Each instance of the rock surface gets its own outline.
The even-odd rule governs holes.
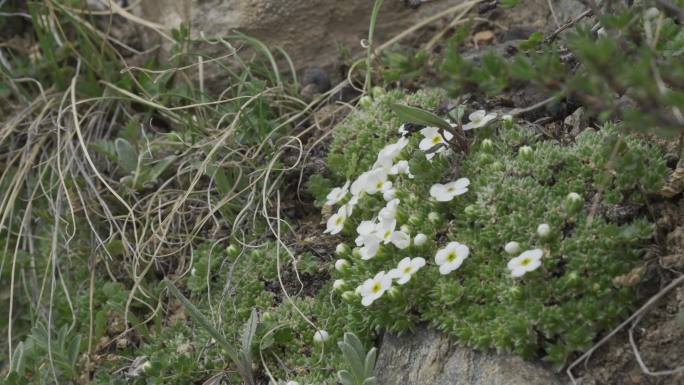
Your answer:
[[[557,385],[566,384],[565,380],[558,377],[551,371],[540,364],[529,362],[515,356],[480,352],[454,345],[446,336],[421,327],[415,334],[401,337],[386,334],[380,348],[376,369],[376,375],[379,385],[547,385]]]
[[[259,39],[273,47],[277,46],[286,50],[299,68],[315,65],[327,68],[339,60],[342,48],[355,55],[363,51],[360,41],[367,37],[371,10],[374,2],[369,0],[174,0],[141,1],[139,11],[143,18],[162,25],[168,29],[177,28],[183,23],[189,24],[192,36],[196,38],[202,33],[208,37],[229,35],[236,30]],[[557,28],[552,15],[562,22],[580,12],[583,8],[578,0],[527,0],[517,7],[509,10],[498,9],[480,16],[492,19],[505,29],[524,27],[530,31],[540,30],[544,31]],[[384,0],[376,29],[376,41],[382,43],[420,21],[439,12],[464,2],[464,0],[434,0],[424,2],[416,9],[410,7],[402,0]],[[431,24],[441,30],[455,14]]]

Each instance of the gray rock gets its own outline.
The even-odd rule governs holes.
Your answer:
[[[424,328],[420,328],[415,334],[401,337],[386,334],[380,347],[376,370],[376,375],[379,385],[563,385],[567,383],[541,364],[526,361],[516,356],[481,352],[457,346],[446,336]]]
[[[362,53],[361,40],[367,37],[370,15],[373,5],[371,0],[184,0],[141,1],[137,11],[142,17],[165,27],[169,30],[177,28],[183,23],[190,25],[192,37],[199,38],[200,34],[210,37],[231,35],[235,30],[257,38],[271,46],[284,48],[293,59],[297,69],[312,66],[327,68],[339,61],[342,47],[353,55]],[[379,45],[415,24],[439,12],[464,2],[466,0],[445,0],[421,2],[420,6],[415,9],[402,0],[385,0],[376,26],[376,41]],[[497,23],[507,27],[529,26],[531,30],[550,30],[556,27],[551,18],[551,8],[546,0],[526,0],[513,9],[499,9],[492,14],[488,13],[482,16],[494,18]],[[554,11],[561,23],[584,9],[578,0],[552,0]],[[433,24],[439,29],[452,19],[448,17]]]

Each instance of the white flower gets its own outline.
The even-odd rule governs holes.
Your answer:
[[[367,243],[362,247],[358,250],[362,260],[367,260],[371,259],[376,256],[378,249],[379,251],[380,243],[381,242],[377,241],[372,243]]]
[[[409,140],[406,138],[402,137],[395,143],[390,144],[384,147],[378,154],[377,159],[372,169],[383,167],[381,168],[390,168],[393,163],[395,158],[400,154],[404,147],[408,144]]]
[[[383,199],[386,201],[390,201],[394,199],[395,199],[397,191],[395,188],[390,188],[390,189],[384,192],[383,193]]]
[[[365,306],[370,306],[373,302],[379,298],[391,287],[392,281],[392,277],[385,273],[385,271],[381,271],[376,274],[374,278],[366,280],[359,288],[358,291],[362,298],[362,304]]]
[[[326,205],[333,205],[337,203],[341,200],[347,195],[350,184],[350,181],[348,181],[341,187],[337,187],[332,189],[328,194],[326,198]]]
[[[398,128],[398,132],[403,136],[401,137],[408,135],[409,133],[407,129],[405,124],[403,124]]]
[[[427,242],[427,237],[425,234],[419,233],[414,238],[414,245],[419,246],[421,246]]]
[[[313,338],[315,342],[319,343],[323,343],[327,341],[329,338],[329,334],[327,331],[323,330],[319,330],[317,331],[316,331]]]
[[[400,160],[390,168],[389,173],[390,175],[394,175],[405,174],[410,178],[414,178],[410,171],[409,164],[407,160]]]
[[[504,114],[502,117],[503,122],[504,121],[511,122],[513,121],[513,116],[510,114]]]
[[[341,279],[338,279],[333,282],[333,289],[336,290],[341,290],[345,285],[345,281]]]
[[[367,194],[374,194],[378,192],[384,192],[392,188],[392,182],[387,179],[388,175],[386,169],[381,168],[372,170],[368,176],[364,190]]]
[[[377,227],[375,222],[366,220],[361,222],[357,227],[357,233],[360,235],[356,238],[355,242],[357,246],[362,246],[368,243],[372,243],[379,240],[376,233],[376,229]]]
[[[417,257],[412,259],[410,257],[406,257],[399,262],[398,267],[388,272],[388,275],[392,277],[393,279],[397,279],[397,283],[402,285],[406,283],[411,279],[412,275],[425,265],[426,263],[425,259],[421,257]]]
[[[358,202],[359,201],[359,197],[356,195],[355,195],[344,205],[346,208],[348,217],[351,217],[353,210],[355,206]]]
[[[468,187],[470,183],[469,178],[461,178],[455,181],[445,184],[435,183],[430,189],[430,195],[436,200],[441,202],[445,202],[450,201],[456,196],[461,195],[468,191]]]
[[[528,272],[536,270],[541,264],[541,259],[543,255],[543,251],[540,249],[532,249],[524,252],[517,257],[510,260],[507,265],[508,269],[510,270],[513,277],[519,277],[523,275]]]
[[[580,202],[582,201],[582,197],[577,193],[575,192],[571,192],[567,195],[566,199],[570,201],[576,202]]]
[[[335,263],[335,269],[338,271],[342,271],[346,269],[350,265],[348,261],[345,259],[337,259]]]
[[[395,198],[389,201],[383,209],[381,209],[378,215],[380,219],[385,220],[392,220],[396,217],[400,200]]]
[[[385,244],[391,242],[391,236],[394,231],[396,227],[396,219],[382,219],[376,226],[375,232],[380,240]]]
[[[395,231],[391,234],[390,238],[390,242],[395,246],[400,249],[404,249],[408,247],[410,244],[411,238],[409,234],[407,232],[403,231]]]
[[[332,235],[336,234],[342,231],[347,218],[347,206],[341,206],[338,210],[336,214],[334,214],[328,219],[327,223],[327,227],[324,233],[328,233]]]
[[[519,252],[520,250],[520,246],[518,242],[512,241],[507,243],[506,243],[504,247],[505,252],[509,254],[515,254]]]
[[[454,270],[458,269],[469,254],[469,248],[465,245],[464,245],[454,241],[449,243],[443,248],[438,250],[435,257],[435,261],[439,268],[440,273],[444,275],[448,274]]]
[[[463,130],[468,130],[485,126],[488,122],[496,118],[496,113],[491,113],[487,114],[485,110],[477,110],[469,115],[470,122],[463,126]]]
[[[288,385],[301,385],[298,382],[294,381],[289,381],[285,384]]]
[[[432,148],[437,145],[442,144],[452,139],[453,135],[448,131],[444,131],[444,136],[441,135],[439,128],[435,127],[424,127],[420,132],[424,137],[419,144],[419,148],[424,151],[426,151]]]
[[[544,238],[550,235],[551,230],[549,225],[545,223],[542,224],[540,224],[537,228],[537,232],[540,237]]]

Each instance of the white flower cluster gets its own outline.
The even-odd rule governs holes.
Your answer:
[[[400,159],[402,152],[409,143],[408,132],[403,125],[398,131],[403,135],[397,142],[388,145],[381,149],[371,169],[363,173],[353,182],[347,181],[343,186],[335,188],[327,195],[327,205],[340,204],[338,211],[328,219],[325,233],[336,234],[342,231],[356,204],[366,195],[381,194],[386,204],[373,219],[361,221],[356,228],[355,250],[353,254],[365,261],[374,258],[383,247],[394,247],[400,251],[412,246],[419,248],[428,242],[428,237],[424,234],[417,234],[412,238],[408,226],[398,226],[397,215],[401,202],[397,195],[395,182],[392,178],[404,176],[410,179],[414,177],[410,172],[408,160]],[[422,257],[405,257],[391,270],[378,272],[374,277],[367,279],[355,289],[355,293],[361,296],[361,304],[368,306],[392,289],[394,283],[401,285],[406,284],[416,272],[426,265],[426,260]],[[452,241],[437,250],[434,256],[434,262],[441,274],[446,275],[460,268],[471,252],[469,247],[456,241]],[[448,151],[448,142],[454,137],[450,132],[433,127],[425,127],[420,132],[423,137],[417,147],[425,152],[429,161],[437,154]],[[429,188],[430,197],[436,202],[450,202],[456,197],[468,192],[470,181],[467,177],[446,183],[436,183]],[[507,264],[512,276],[519,277],[540,267],[543,253],[541,249],[526,250]],[[482,109],[469,115],[470,121],[462,127],[466,130],[481,127],[496,118],[496,114],[487,114]],[[521,250],[518,242],[509,242],[504,249],[508,254],[516,254]],[[339,259],[334,266],[339,271],[346,270],[351,264],[347,259]],[[537,230],[542,239],[550,234],[550,227],[546,224],[541,224]],[[337,279],[332,286],[336,290],[343,290],[346,285],[345,280]],[[347,245],[339,245],[336,251],[340,254],[345,254],[349,251]],[[434,221],[439,220],[439,213],[430,213],[429,220]],[[351,198],[344,201],[351,192]],[[344,298],[350,297],[345,293]]]

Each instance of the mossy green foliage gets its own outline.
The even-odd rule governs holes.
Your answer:
[[[617,324],[636,303],[634,290],[613,285],[613,278],[628,272],[640,263],[643,248],[652,236],[653,228],[643,210],[635,217],[615,223],[602,214],[625,204],[646,205],[649,194],[657,192],[668,172],[660,150],[636,138],[622,136],[614,126],[607,125],[600,130],[583,132],[567,146],[524,127],[505,121],[467,133],[473,144],[469,154],[437,155],[431,163],[417,147],[422,135],[415,132],[398,159],[408,159],[414,180],[401,175],[393,180],[400,202],[396,226],[406,225],[411,235],[423,232],[429,238],[426,244],[401,250],[391,245],[383,246],[373,259],[363,260],[349,254],[351,266],[334,277],[345,279],[349,291],[380,271],[393,269],[403,257],[423,257],[429,262],[405,285],[395,287],[369,307],[362,307],[359,296],[349,302],[350,327],[354,330],[368,331],[386,329],[397,332],[409,331],[418,321],[429,321],[433,326],[454,336],[461,343],[469,346],[515,352],[525,357],[543,357],[561,367],[573,353],[586,350],[598,334]],[[397,130],[400,124],[389,110],[388,104],[397,101],[430,109],[439,104],[442,92],[423,92],[404,97],[394,92],[376,101],[372,109],[354,114],[337,129],[329,160],[332,183],[319,177],[311,183],[312,190],[321,201],[327,192],[325,185],[339,185],[369,168],[381,148],[399,137]],[[511,276],[506,264],[513,256],[503,250],[508,241],[520,242],[521,250],[539,248],[545,251],[541,267],[517,279]],[[470,255],[459,269],[443,276],[434,265],[435,251],[450,241],[457,241],[470,247]],[[375,216],[385,203],[380,195],[363,195],[341,234],[352,244],[358,224]],[[471,182],[468,192],[444,204],[430,199],[429,191],[432,184],[448,182],[466,176]],[[572,191],[584,198],[579,206],[569,207],[567,197]],[[535,231],[542,222],[551,226],[550,236],[542,238]],[[524,157],[518,150],[529,145],[533,154]],[[481,145],[486,137],[494,145]]]

